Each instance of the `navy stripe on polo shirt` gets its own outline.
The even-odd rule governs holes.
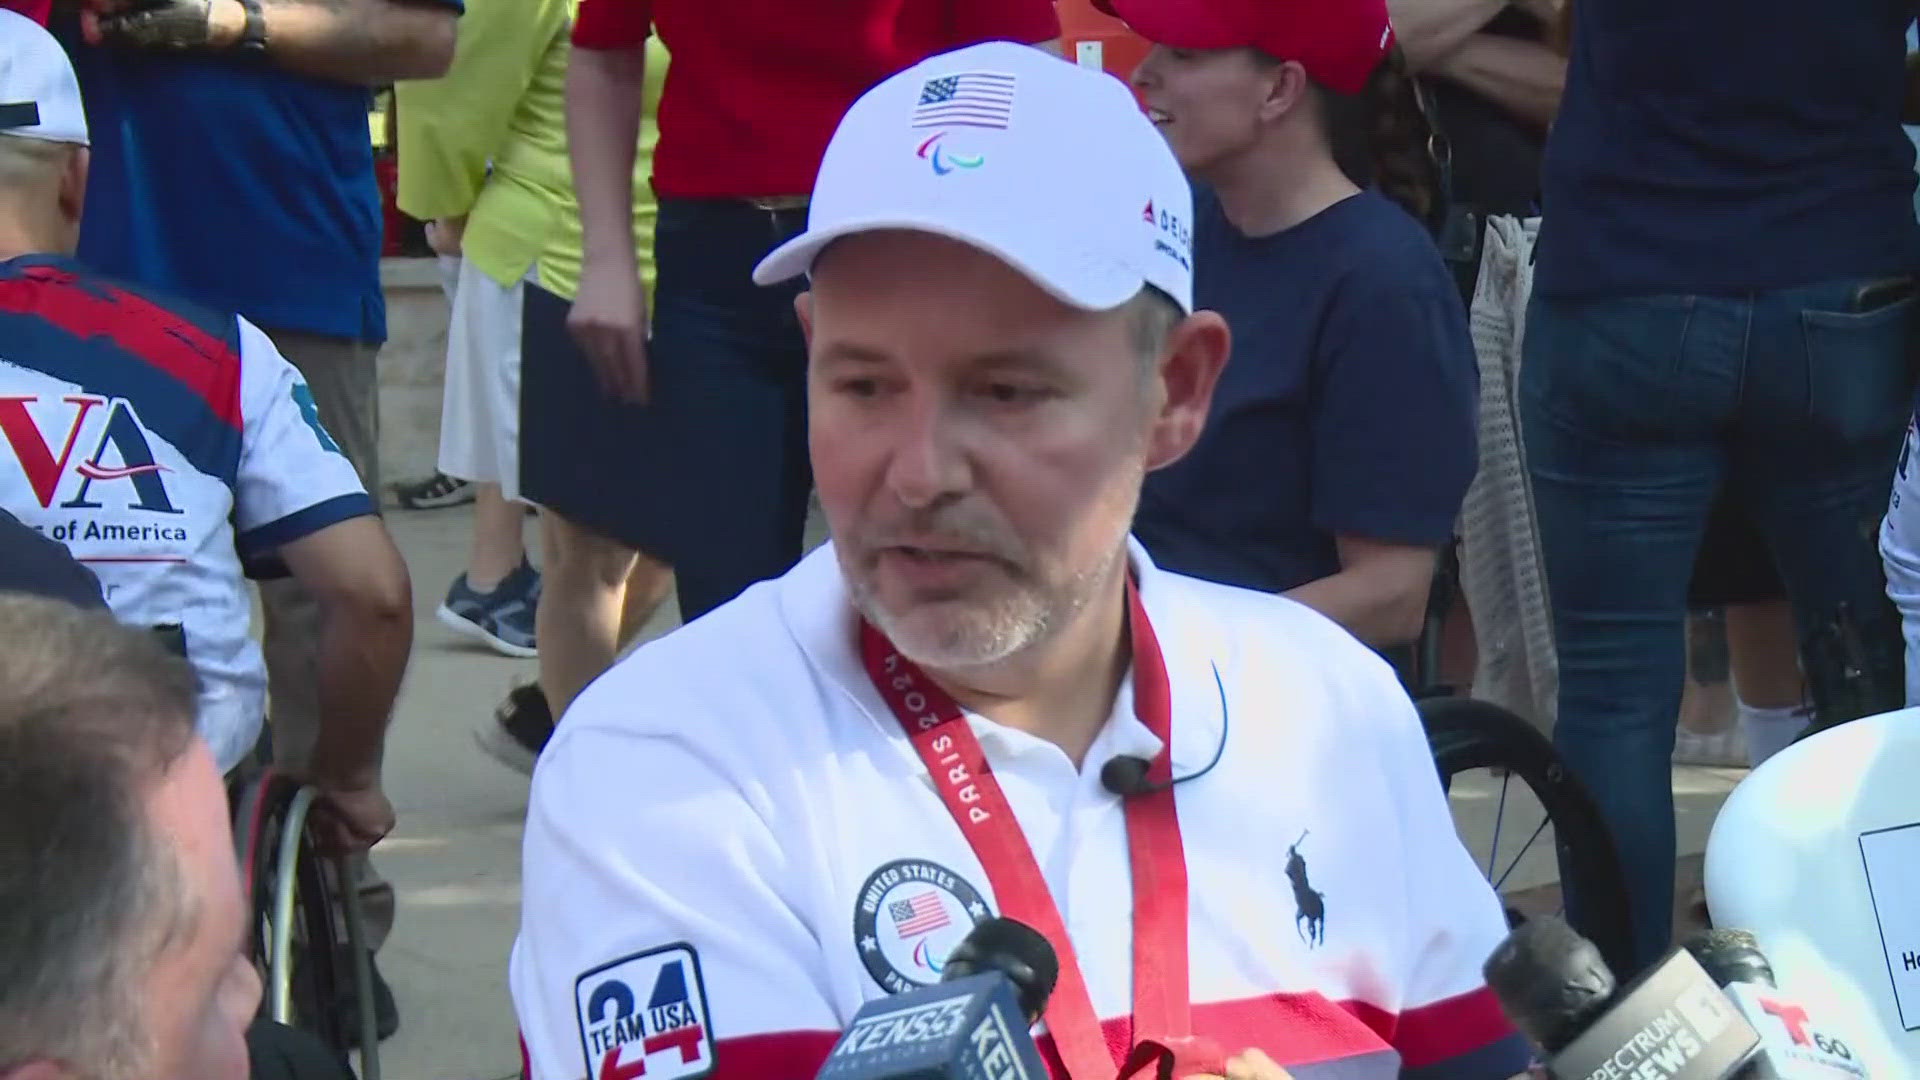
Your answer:
[[[61,260],[30,258],[0,263],[0,336],[15,357],[31,357],[34,370],[107,396],[138,403],[140,421],[179,450],[197,471],[232,485],[237,477],[241,447],[240,365],[236,321],[229,315],[222,334],[216,317],[183,304],[164,307],[135,292],[79,273]]]

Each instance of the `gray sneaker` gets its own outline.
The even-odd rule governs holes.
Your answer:
[[[503,655],[518,658],[532,658],[538,656],[535,628],[535,611],[540,589],[540,574],[524,562],[491,592],[480,593],[471,588],[464,573],[455,578],[436,614],[439,620],[454,631],[479,640]]]

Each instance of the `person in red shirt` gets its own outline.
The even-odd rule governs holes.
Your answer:
[[[617,568],[641,550],[675,566],[682,619],[690,621],[758,581],[784,573],[801,555],[811,480],[805,441],[805,349],[792,304],[801,284],[762,290],[750,281],[751,268],[771,249],[803,228],[818,162],[840,117],[859,95],[898,70],[953,48],[993,39],[1052,44],[1060,34],[1052,0],[847,0],[825,5],[796,5],[787,0],[583,0],[575,27],[568,79],[569,142],[584,231],[584,267],[568,321],[582,355],[527,358],[522,397],[534,398],[539,380],[566,380],[579,404],[564,416],[524,417],[522,490],[558,518],[567,556],[601,557]],[[632,232],[630,187],[643,90],[644,43],[655,32],[673,58],[662,94],[653,182],[659,201],[656,246],[657,280],[650,334]]]

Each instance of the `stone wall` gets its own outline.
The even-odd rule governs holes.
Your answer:
[[[379,357],[382,473],[384,483],[430,475],[436,466],[449,307],[436,260],[424,258],[389,258],[382,261],[382,279],[388,311],[388,340]]]

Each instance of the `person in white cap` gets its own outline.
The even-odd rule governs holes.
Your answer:
[[[794,569],[626,658],[579,696],[536,768],[526,832],[522,920],[510,976],[532,1079],[810,1076],[864,1001],[937,981],[950,951],[980,919],[1008,915],[1044,932],[1061,960],[1041,1048],[1055,1076],[1109,1080],[1134,1042],[1195,1037],[1221,1055],[1260,1051],[1297,1076],[1506,1078],[1527,1061],[1479,970],[1506,930],[1499,903],[1456,836],[1416,712],[1384,662],[1321,615],[1293,601],[1162,572],[1127,534],[1143,476],[1194,445],[1230,344],[1219,315],[1191,310],[1190,189],[1171,153],[1121,82],[1026,47],[992,42],[935,57],[883,81],[851,107],[826,150],[805,230],[757,268],[762,284],[811,274],[797,311],[809,338],[810,454],[833,539]],[[1247,1053],[1232,1074],[1271,1077],[1278,1069]]]
[[[411,593],[407,570],[350,463],[318,420],[309,386],[258,328],[245,319],[163,297],[98,275],[71,258],[82,221],[90,149],[82,102],[66,53],[46,29],[14,12],[0,10],[0,507],[65,546],[99,577],[108,604],[121,622],[154,629],[191,661],[201,684],[197,724],[221,772],[232,775],[253,759],[267,707],[265,664],[250,634],[249,572],[264,573],[275,561],[322,598],[325,623],[317,676],[328,708],[304,777],[320,788],[330,838],[346,851],[363,851],[391,830],[395,813],[376,779],[385,729],[411,647]]]

